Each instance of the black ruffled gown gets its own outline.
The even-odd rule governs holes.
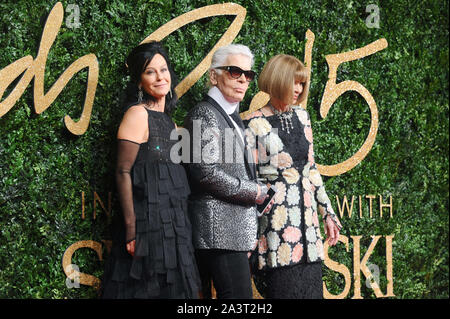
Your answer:
[[[149,122],[149,137],[148,142],[140,144],[136,159],[131,169],[132,192],[136,225],[135,235],[136,241],[134,258],[126,250],[126,238],[121,215],[121,226],[113,234],[113,243],[110,255],[106,264],[102,286],[102,298],[151,298],[174,299],[197,298],[200,284],[192,243],[191,226],[187,212],[187,199],[190,192],[185,171],[182,165],[173,163],[170,158],[170,150],[175,141],[170,141],[170,133],[175,127],[173,122],[167,114],[155,111],[147,110]]]

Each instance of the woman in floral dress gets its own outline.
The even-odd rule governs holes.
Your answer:
[[[329,245],[336,245],[341,225],[332,207],[314,160],[312,131],[309,115],[299,104],[304,100],[305,96],[303,89],[308,81],[307,70],[297,58],[287,55],[277,55],[266,64],[258,80],[259,89],[270,95],[270,101],[266,106],[248,116],[244,122],[247,127],[247,138],[249,146],[254,148],[257,156],[259,177],[278,188],[272,210],[260,217],[259,224],[257,252],[258,260],[254,278],[259,291],[266,298],[299,299],[319,299],[323,297],[322,271],[322,263],[324,259],[323,243],[319,225],[318,212],[323,219]]]

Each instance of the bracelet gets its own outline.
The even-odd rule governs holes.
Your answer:
[[[131,239],[127,241],[126,240],[126,244],[127,244],[137,239],[135,238],[137,237],[135,237]]]
[[[342,229],[342,226],[338,226],[340,225],[332,218],[333,223],[335,224],[339,231]],[[326,222],[326,218],[329,217],[331,217],[331,214],[327,213],[325,213],[325,215],[323,217],[324,222]]]

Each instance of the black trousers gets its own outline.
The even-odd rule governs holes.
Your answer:
[[[211,279],[217,294],[217,299],[252,299],[253,295],[252,291],[250,269],[247,254],[247,252],[213,249],[200,249],[196,251],[197,263],[202,283],[202,289],[203,297],[207,299],[211,299]]]

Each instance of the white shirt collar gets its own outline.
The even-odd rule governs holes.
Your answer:
[[[238,108],[239,106],[239,102],[233,103],[228,102],[224,97],[221,91],[215,86],[213,86],[208,92],[207,94],[217,102],[228,115],[234,113],[237,107]]]

